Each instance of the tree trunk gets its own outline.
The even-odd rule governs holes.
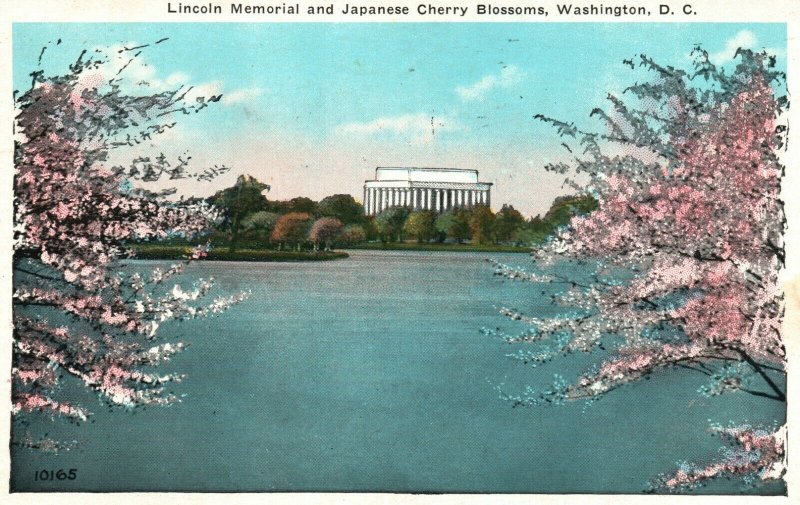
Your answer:
[[[236,250],[239,237],[239,232],[240,224],[239,215],[237,214],[234,219],[232,226],[232,234],[231,241],[229,247],[229,252],[234,253]]]

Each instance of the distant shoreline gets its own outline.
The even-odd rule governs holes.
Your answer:
[[[264,249],[240,249],[231,253],[226,246],[210,250],[204,260],[219,261],[279,262],[327,261],[348,258],[348,253],[341,251],[283,251]],[[191,252],[191,248],[186,246],[149,244],[137,244],[131,248],[137,253],[134,259],[161,260],[178,260],[187,258]]]
[[[215,261],[285,262],[328,261],[349,258],[348,250],[422,251],[431,252],[480,252],[511,253],[528,253],[532,250],[528,247],[510,246],[510,245],[435,243],[379,243],[375,242],[348,246],[344,250],[326,251],[299,251],[246,248],[239,249],[234,252],[230,252],[227,246],[221,246],[211,249],[205,259]],[[134,259],[155,260],[175,260],[186,259],[191,253],[191,247],[185,245],[163,244],[137,244],[131,247],[136,254]]]
[[[345,249],[360,250],[384,250],[407,251],[435,251],[458,252],[491,252],[514,253],[530,253],[532,249],[528,247],[505,245],[482,244],[484,245],[470,244],[440,243],[421,243],[405,242],[403,243],[367,243],[354,245],[346,247]]]

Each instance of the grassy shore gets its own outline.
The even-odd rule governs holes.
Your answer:
[[[397,250],[420,251],[489,252],[522,253],[530,253],[531,248],[515,246],[486,244],[482,245],[470,244],[442,243],[426,243],[405,242],[401,243],[366,243],[346,247],[350,249],[377,250]]]
[[[324,261],[346,258],[350,256],[344,251],[282,251],[249,247],[243,248],[231,253],[226,245],[212,248],[206,259],[218,261],[246,261],[263,262],[286,261]],[[528,253],[532,250],[527,247],[488,244],[422,243],[411,242],[395,243],[383,243],[375,242],[348,246],[346,249],[363,250],[424,251]],[[137,244],[132,247],[138,259],[176,260],[185,258],[191,252],[191,247],[177,244]]]
[[[225,247],[211,250],[206,259],[217,261],[243,261],[266,262],[289,261],[325,261],[350,257],[346,252],[338,251],[327,252],[283,251],[264,249],[240,249],[232,253]],[[147,244],[138,244],[133,246],[137,259],[164,259],[173,260],[184,259],[190,251],[189,247],[177,245]]]

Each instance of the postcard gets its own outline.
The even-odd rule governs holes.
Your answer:
[[[796,88],[796,5],[780,2],[720,9],[720,2],[623,3],[477,2],[248,3],[152,1],[134,7],[84,2],[14,7],[4,18],[6,113],[5,281],[7,453],[2,466],[10,502],[283,500],[288,501],[636,501],[651,499],[787,500],[795,494],[789,463],[793,341],[798,309],[797,180],[789,96]]]

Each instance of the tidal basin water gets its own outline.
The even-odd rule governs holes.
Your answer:
[[[554,314],[547,288],[495,278],[484,253],[447,253],[352,251],[350,259],[315,263],[252,263],[206,262],[190,265],[182,281],[214,275],[218,294],[252,290],[250,298],[218,317],[168,325],[163,332],[192,345],[160,371],[179,371],[189,376],[173,390],[185,396],[180,404],[142,410],[109,412],[92,393],[75,392],[93,413],[94,422],[75,425],[58,420],[33,420],[28,430],[62,440],[77,440],[79,447],[57,455],[24,449],[12,450],[12,491],[377,491],[422,492],[639,493],[656,474],[673,469],[678,461],[714,455],[722,443],[708,432],[709,422],[784,420],[784,405],[740,393],[705,399],[696,392],[705,377],[685,369],[668,370],[636,385],[617,390],[591,406],[576,402],[554,407],[515,408],[499,397],[492,385],[502,383],[509,392],[551,384],[556,373],[573,379],[591,362],[580,355],[533,367],[505,356],[516,348],[479,332],[484,327],[520,330],[496,314],[501,304],[535,314]],[[35,471],[77,469],[75,480],[35,482]],[[740,484],[725,481],[702,492],[740,493]],[[529,260],[525,254],[490,255],[507,263],[523,265]],[[754,490],[759,493],[782,493],[781,485]],[[165,262],[141,262],[151,268]]]

